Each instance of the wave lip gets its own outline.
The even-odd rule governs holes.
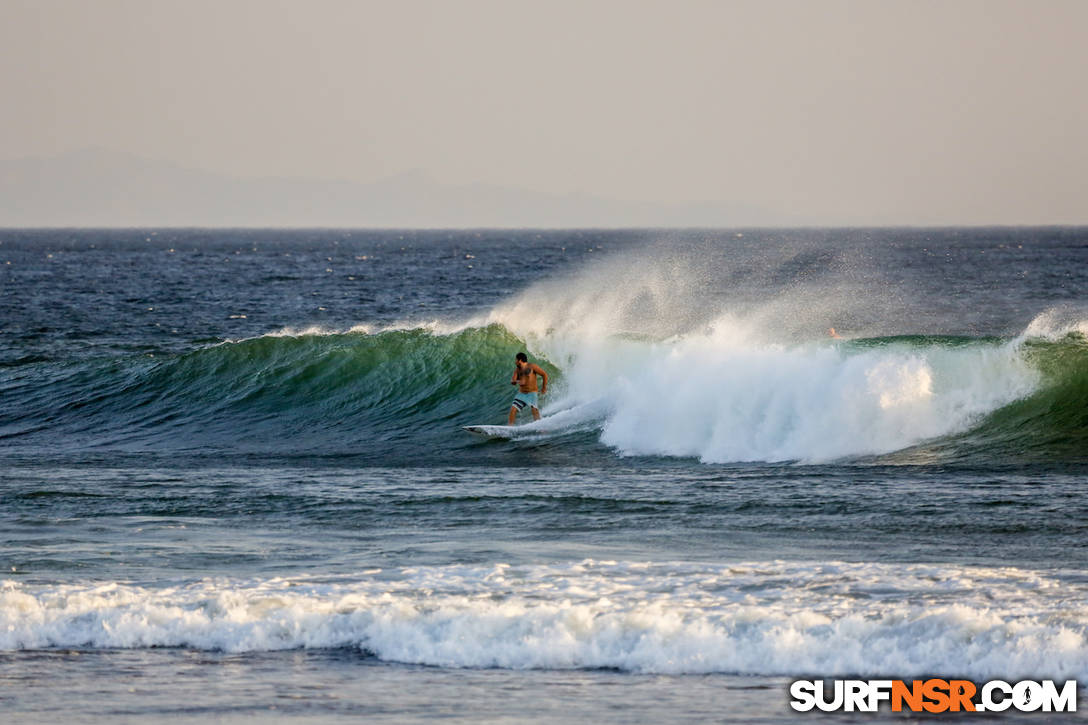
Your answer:
[[[45,587],[6,582],[0,588],[0,648],[8,650],[49,647],[182,647],[239,652],[303,648],[360,648],[383,660],[441,666],[525,669],[613,669],[644,673],[844,674],[908,676],[946,672],[978,678],[1019,677],[1083,678],[1088,675],[1088,582],[1082,577],[1018,569],[927,565],[755,562],[728,565],[587,561],[567,565],[425,567],[320,581],[277,579],[246,581],[217,579],[158,589],[115,583]]]

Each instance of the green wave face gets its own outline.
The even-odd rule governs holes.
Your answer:
[[[1043,385],[1031,396],[1014,402],[995,411],[967,434],[949,443],[948,447],[961,456],[977,456],[983,453],[1019,459],[1088,460],[1088,342],[1081,334],[1071,333],[1059,341],[1027,341],[1024,346],[1024,356],[1043,375]]]
[[[35,364],[36,370],[22,373],[14,386],[28,404],[1,432],[13,444],[44,431],[65,433],[81,445],[138,448],[322,451],[347,452],[378,448],[388,441],[422,446],[457,425],[503,421],[511,393],[509,375],[522,342],[497,325],[440,336],[424,330],[267,337],[225,343],[157,361],[144,357],[66,365]]]

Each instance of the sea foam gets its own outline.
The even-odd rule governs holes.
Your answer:
[[[523,566],[442,566],[366,572],[354,577],[249,580],[209,579],[156,588],[121,582],[44,586],[5,581],[0,589],[0,645],[1,649],[182,647],[241,652],[304,648],[357,648],[383,660],[440,666],[527,669],[613,668],[638,673],[695,673],[913,675],[941,673],[979,678],[1088,677],[1088,584],[1081,578],[1021,569],[930,565],[758,562],[718,564],[586,561],[571,564]]]

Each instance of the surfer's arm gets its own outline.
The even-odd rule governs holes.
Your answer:
[[[515,368],[511,379],[511,385],[517,385],[518,381],[518,372],[517,368]]]
[[[542,376],[543,380],[541,387],[541,394],[545,394],[547,389],[548,381],[548,373],[538,366],[534,364],[532,367],[534,372],[539,375]]]

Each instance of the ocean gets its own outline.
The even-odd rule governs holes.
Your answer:
[[[786,722],[803,717],[789,707],[788,683],[799,678],[1075,679],[1088,682],[1088,228],[782,230],[0,230],[0,712],[5,722],[583,722]],[[550,375],[539,424],[524,414],[509,440],[481,440],[461,426],[506,423],[514,356],[523,350]]]

